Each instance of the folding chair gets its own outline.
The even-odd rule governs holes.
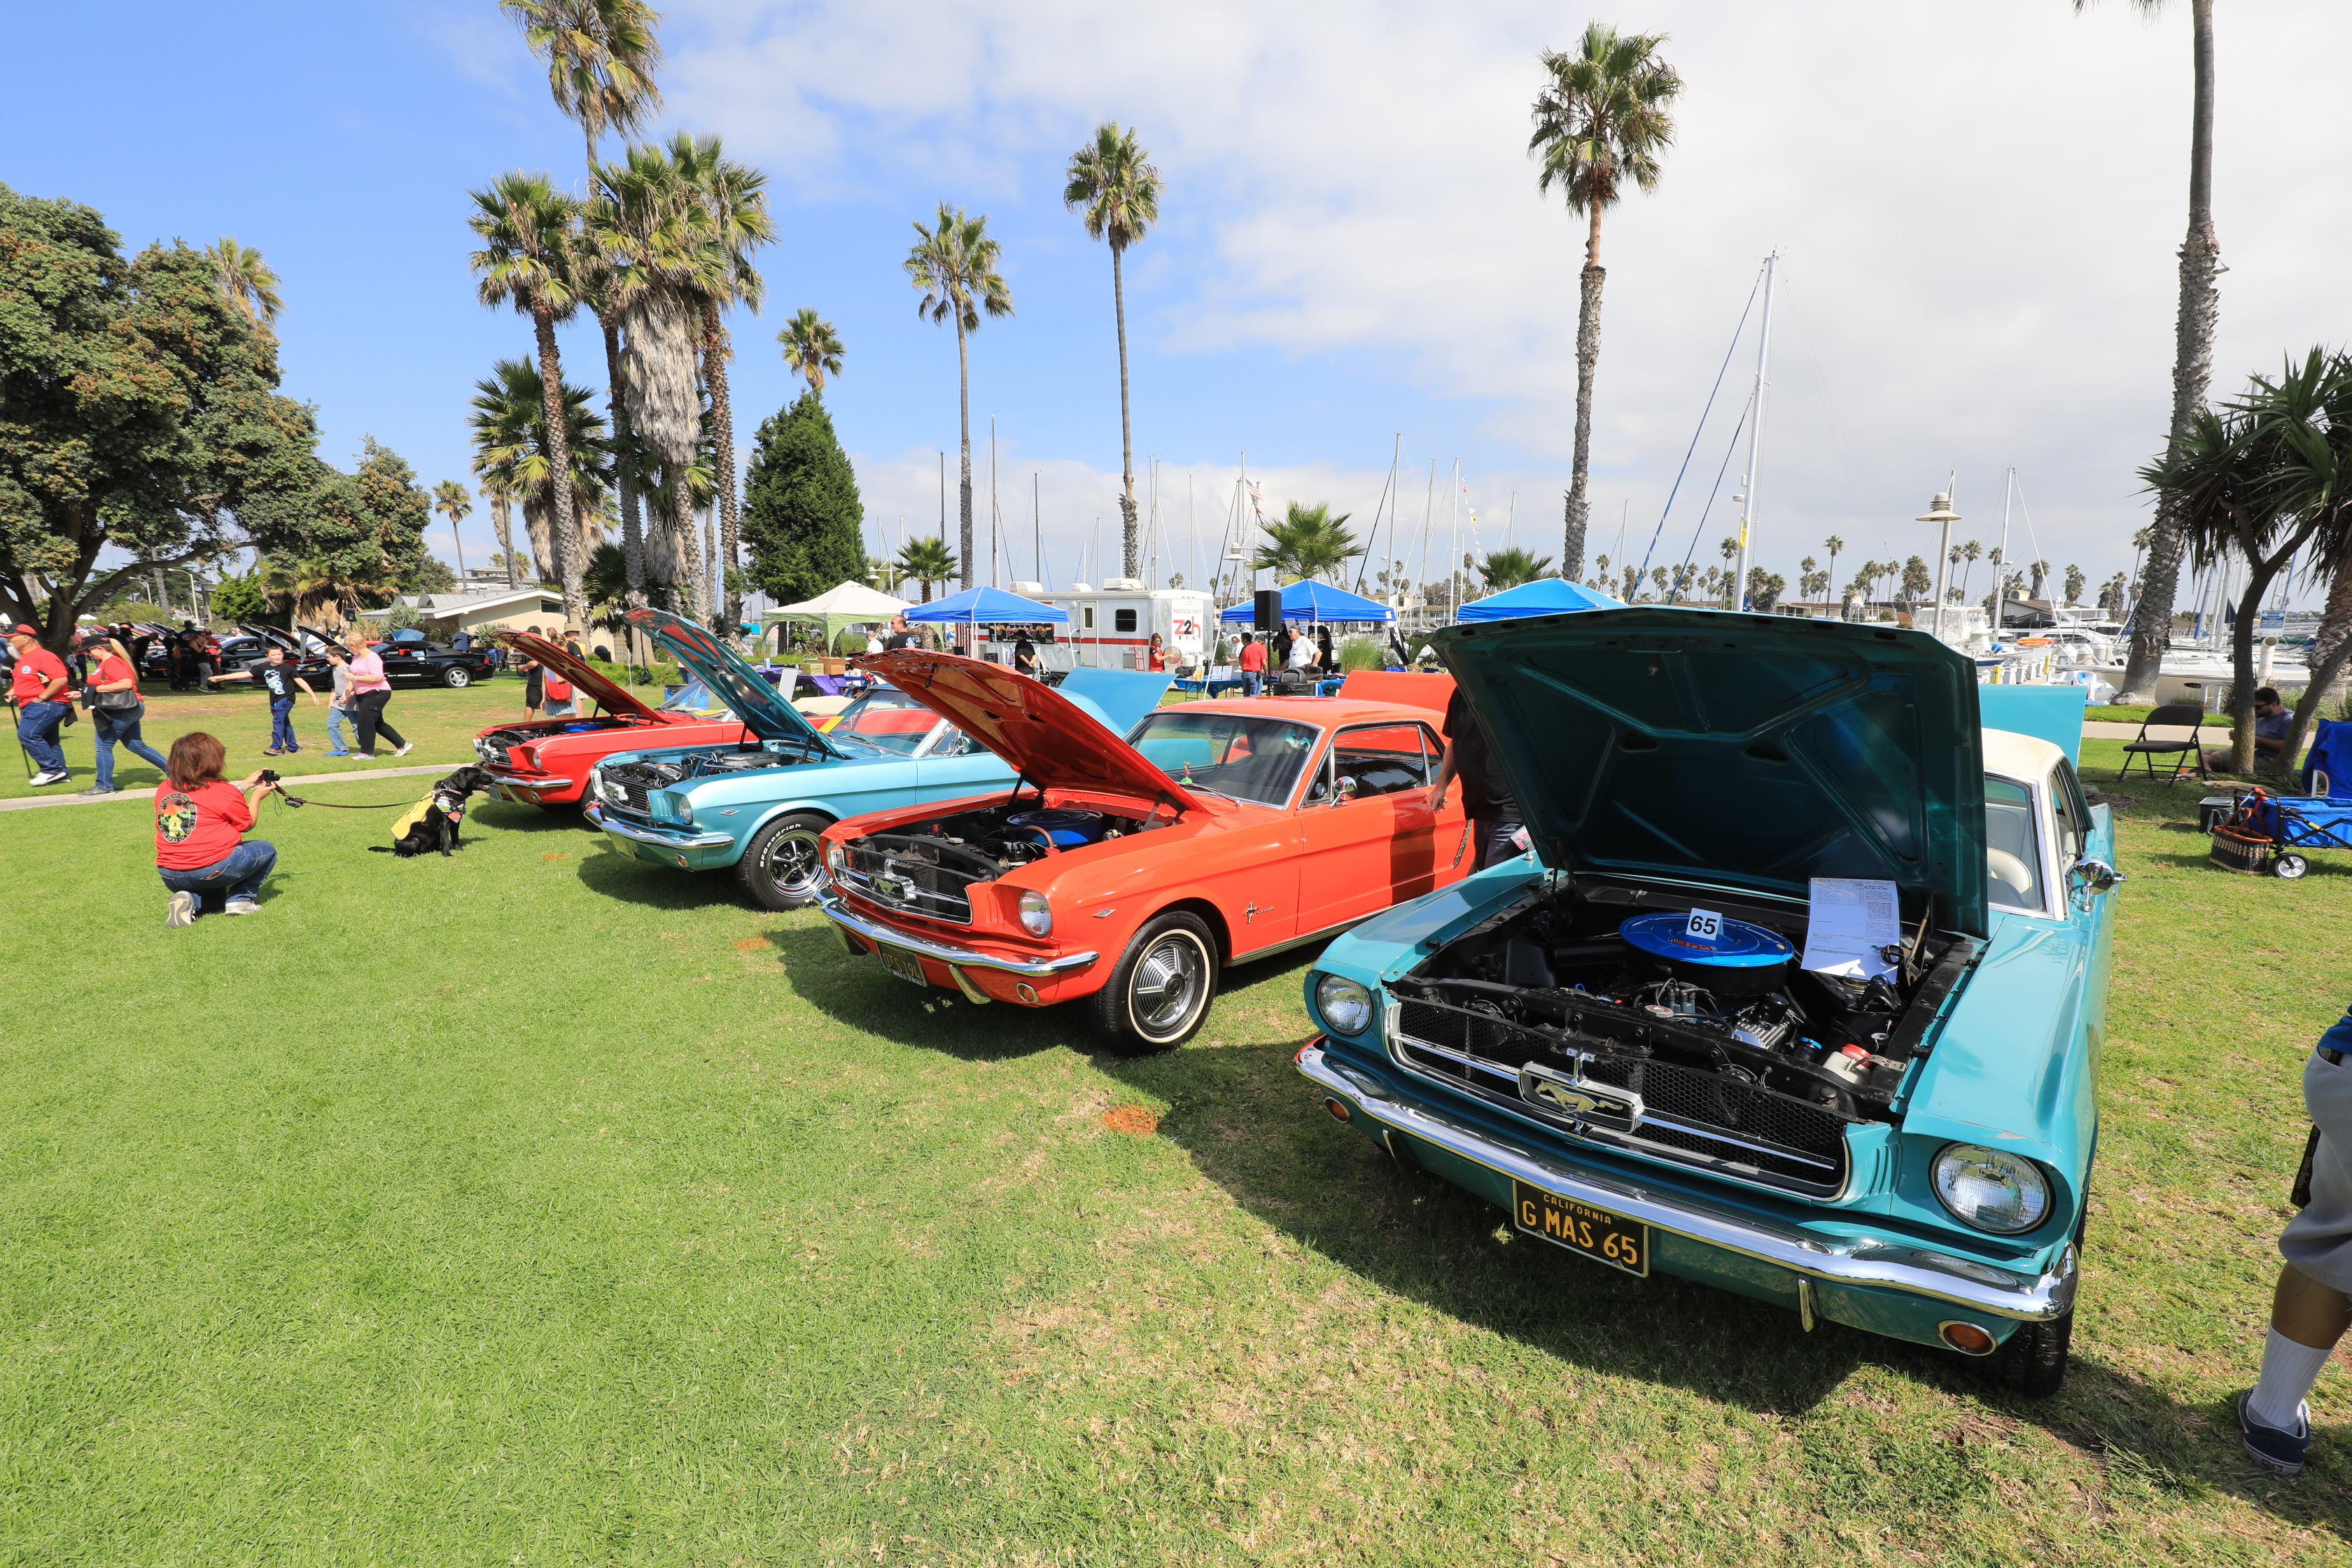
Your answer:
[[[2136,738],[2125,744],[2126,760],[2117,779],[2126,778],[2134,757],[2141,759],[2147,774],[2155,781],[2154,758],[2159,755],[2172,755],[2175,759],[2173,770],[2164,782],[2177,782],[2193,759],[2199,778],[2208,776],[2197,730],[2204,715],[2202,709],[2190,703],[2156,706],[2144,721]],[[2151,727],[2186,727],[2189,732],[2187,740],[2151,740],[2148,733]]]

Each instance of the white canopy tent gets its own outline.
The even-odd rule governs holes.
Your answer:
[[[791,621],[817,621],[824,625],[826,646],[829,649],[838,630],[846,626],[887,621],[911,607],[908,604],[858,582],[845,580],[819,596],[798,604],[768,610],[762,614],[763,631]]]

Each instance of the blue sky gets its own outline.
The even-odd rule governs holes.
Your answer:
[[[1578,231],[1537,193],[1523,145],[1539,47],[1568,45],[1583,17],[1533,5],[1273,8],[1232,2],[1142,15],[1059,0],[1016,5],[693,0],[665,18],[664,124],[713,132],[771,174],[782,244],[766,254],[767,313],[735,320],[739,440],[795,392],[772,339],[793,308],[814,304],[847,340],[847,373],[827,392],[880,541],[938,525],[937,454],[957,440],[953,334],[919,321],[900,265],[916,218],[946,198],[990,215],[1019,311],[975,336],[972,396],[984,531],[987,417],[998,417],[1004,509],[1028,576],[1034,472],[1051,577],[1077,576],[1097,524],[1115,539],[1118,437],[1108,256],[1059,205],[1061,164],[1099,118],[1137,122],[1168,178],[1162,226],[1129,257],[1137,455],[1161,458],[1162,572],[1187,569],[1186,483],[1204,537],[1214,539],[1244,449],[1269,500],[1324,500],[1369,521],[1402,435],[1406,555],[1419,552],[1431,462],[1438,464],[1432,562],[1444,557],[1457,459],[1484,543],[1556,544],[1569,454]],[[2012,546],[2102,575],[2123,567],[2147,508],[2133,477],[2164,424],[2187,123],[2186,6],[2149,22],[2118,0],[2078,16],[2060,0],[1989,0],[1974,5],[1654,4],[1614,19],[1663,32],[1688,83],[1664,185],[1612,213],[1593,485],[1595,550],[1651,532],[1765,250],[1783,251],[1758,557],[1785,574],[1833,531],[1857,554],[1923,552],[1932,542],[1910,521],[1957,468],[1966,537],[1998,536],[2003,468],[2016,463],[2033,524]],[[465,477],[465,398],[493,359],[529,352],[527,322],[478,307],[467,271],[466,189],[515,167],[580,178],[581,142],[494,4],[44,7],[18,13],[0,181],[97,205],[131,244],[232,234],[262,250],[283,279],[286,390],[319,405],[330,458],[346,464],[370,432],[433,480]],[[2226,262],[2217,390],[2314,342],[2346,342],[2352,219],[2326,65],[2352,40],[2352,17],[2316,0],[2222,16],[2219,210]],[[1703,498],[1746,395],[1747,346],[1693,466]],[[563,342],[572,378],[601,383],[601,354],[577,329]],[[1687,483],[1657,559],[1687,546],[1696,517]],[[1722,501],[1698,535],[1703,563],[1727,523]],[[465,529],[469,560],[490,548],[480,513]]]

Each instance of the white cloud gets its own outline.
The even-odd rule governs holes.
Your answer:
[[[2001,467],[2021,466],[2045,552],[2115,559],[2145,511],[2133,472],[2159,441],[2168,400],[2174,261],[2184,216],[2189,57],[2184,6],[2147,22],[2128,7],[2021,4],[1898,8],[1867,0],[1780,6],[1661,0],[1622,24],[1664,31],[1687,86],[1663,186],[1612,211],[1602,237],[1609,282],[1596,413],[1596,510],[1625,496],[1655,518],[1762,252],[1784,254],[1763,507],[1767,540],[1777,526],[1921,548],[1908,521],[1955,466],[1970,529],[1996,527]],[[1524,454],[1528,489],[1555,513],[1570,435],[1578,228],[1539,197],[1524,148],[1538,47],[1570,43],[1576,20],[1538,5],[1267,6],[1228,0],[1137,12],[1075,3],[755,5],[692,0],[673,34],[672,110],[721,130],[808,200],[858,201],[905,182],[1044,202],[1076,136],[1106,113],[1139,124],[1169,179],[1168,223],[1139,256],[1138,327],[1171,351],[1383,355],[1413,397],[1482,401],[1490,436]],[[2294,348],[2352,336],[2338,275],[2352,236],[2331,74],[2347,34],[2341,5],[2308,0],[2223,15],[2218,210],[2226,261],[2217,394]],[[1726,421],[1693,464],[1710,477],[1747,389],[1735,367]],[[1831,433],[1832,408],[1853,447],[1850,479]]]

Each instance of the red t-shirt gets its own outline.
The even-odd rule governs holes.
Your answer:
[[[135,695],[138,691],[136,672],[126,659],[110,654],[100,661],[93,684],[103,685],[126,679],[133,682],[129,689]]]
[[[12,684],[12,697],[20,705],[47,700],[67,700],[67,693],[61,693],[57,699],[47,699],[45,693],[51,681],[68,679],[68,671],[62,660],[48,649],[36,646],[18,659],[15,667]]]
[[[197,870],[224,859],[238,847],[242,832],[254,826],[253,811],[240,791],[227,781],[215,781],[190,791],[180,791],[167,779],[157,786],[153,797],[156,817],[157,865],[163,869]]]
[[[1242,670],[1261,672],[1265,669],[1266,661],[1266,650],[1265,643],[1253,641],[1242,649],[1239,656],[1239,667]]]

